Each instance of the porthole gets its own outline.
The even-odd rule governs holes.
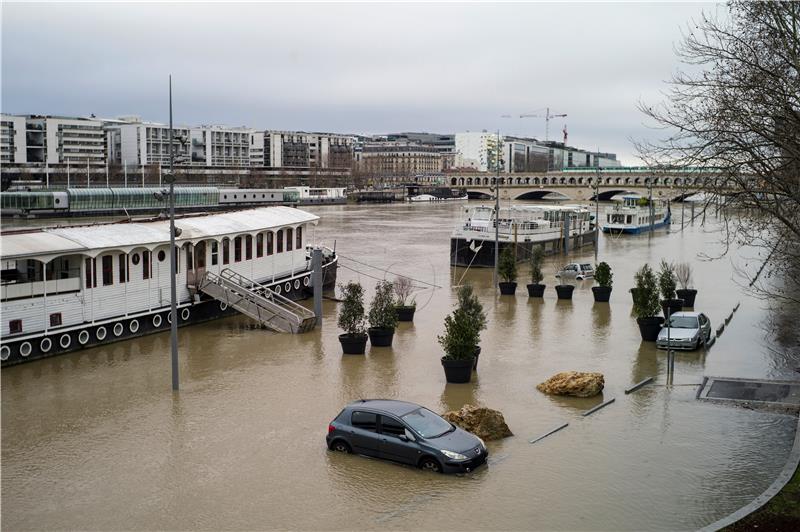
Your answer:
[[[273,289],[276,294],[280,295],[282,292],[281,286],[279,284],[275,286],[274,289]]]
[[[153,316],[152,321],[153,326],[157,328],[161,326],[162,322],[162,319],[160,315],[157,314]]]
[[[4,346],[0,346],[0,360],[5,361],[10,357],[11,350],[10,349],[7,345],[2,345]]]
[[[237,195],[235,193],[233,197],[235,199],[237,199]]]
[[[183,308],[181,312],[181,319],[184,321],[188,320],[188,319],[190,315],[190,310],[187,308]]]
[[[82,345],[86,345],[88,342],[90,338],[89,332],[85,330],[84,330],[79,333],[78,338],[78,342]]]
[[[167,312],[166,317],[167,315],[167,320],[168,324],[172,324],[172,312],[170,311],[171,312]]]
[[[223,199],[227,199],[227,194],[225,194],[224,196],[223,194]]]
[[[289,293],[291,290],[291,282],[289,282],[287,281],[284,286],[285,292]]]
[[[163,262],[165,259],[166,255],[164,250],[160,250],[157,255],[158,260],[159,262]]]
[[[62,349],[67,349],[71,344],[71,338],[68,334],[64,334],[60,337],[59,342],[59,344]],[[88,334],[87,332],[87,336],[88,338]],[[87,331],[82,331],[85,332]]]
[[[40,345],[40,349],[43,353],[47,353],[51,348],[52,346],[52,342],[50,338],[45,338],[41,340]]]
[[[96,338],[100,341],[102,341],[106,338],[107,334],[107,329],[103,326],[96,328],[95,334]]]
[[[55,198],[55,204],[58,205],[62,202],[61,201],[60,198]]]
[[[262,199],[264,199],[266,197],[265,194],[262,194]]]
[[[124,331],[124,327],[122,323],[116,323],[113,328],[113,332],[114,336],[118,337],[121,336]]]
[[[131,333],[135,333],[138,332],[139,328],[139,324],[138,320],[135,319],[130,322],[128,326]]]
[[[140,261],[140,258],[138,253],[134,253],[131,257],[131,262],[132,260],[133,265],[138,265]]]
[[[20,354],[22,357],[26,357],[30,355],[32,351],[32,347],[30,343],[29,342],[25,342],[20,345]]]
[[[306,288],[307,287],[310,285],[310,278],[311,277],[307,276],[303,278],[303,284]]]
[[[298,279],[297,278],[294,282],[294,287],[295,289],[299,289],[300,287],[300,280]]]
[[[219,304],[219,307],[221,311],[226,311],[228,307],[227,303],[221,301]]]

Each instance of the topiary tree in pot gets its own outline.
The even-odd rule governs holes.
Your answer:
[[[613,273],[607,262],[601,262],[595,266],[594,278],[599,286],[592,287],[595,302],[609,302],[613,281]]]
[[[529,297],[542,297],[546,286],[546,285],[540,283],[543,279],[541,268],[544,256],[544,251],[541,245],[536,245],[532,247],[530,257],[530,277],[531,283],[527,285]]]
[[[661,304],[662,310],[665,318],[674,313],[682,310],[683,304],[683,300],[676,298],[676,290],[677,286],[674,265],[662,259],[660,263],[660,267],[658,277],[658,284],[662,299]]]
[[[480,333],[486,326],[486,318],[482,305],[474,294],[471,286],[467,284],[461,287],[458,292],[458,303],[453,312],[445,318],[445,333],[437,338],[445,353],[441,360],[447,381],[454,383],[462,383],[469,382],[472,370],[475,369],[476,361],[479,350]]]
[[[397,322],[397,314],[394,296],[393,283],[384,280],[377,283],[374,297],[371,302],[368,316],[369,326],[368,331],[370,342],[373,346],[380,347],[391,346],[395,329]]]
[[[517,266],[515,252],[513,245],[505,247],[499,257],[498,270],[498,274],[502,280],[499,284],[500,291],[502,295],[514,295],[517,285],[516,281],[517,277]]]
[[[413,289],[412,281],[408,277],[402,276],[398,276],[394,281],[393,285],[394,293],[397,299],[396,310],[397,311],[398,321],[408,322],[413,321],[416,305],[415,299],[411,298],[411,293]]]
[[[681,288],[676,291],[678,298],[684,301],[684,307],[688,307],[693,308],[695,305],[695,301],[697,293],[696,289],[692,288],[692,266],[688,263],[680,263],[675,266],[675,275]]]
[[[632,292],[634,299],[633,312],[636,317],[642,339],[645,341],[656,341],[659,332],[664,319],[658,315],[660,310],[659,297],[659,291],[655,274],[649,265],[645,264],[635,273],[635,286]]]
[[[474,349],[475,355],[474,360],[473,369],[477,369],[477,365],[481,349],[479,344],[481,331],[487,328],[487,321],[484,309],[478,298],[474,293],[473,287],[469,284],[465,284],[460,287],[458,291],[458,304],[457,308],[463,310],[471,320],[472,327],[475,329],[477,337]]]
[[[345,285],[339,284],[343,296],[338,318],[338,327],[346,332],[338,336],[342,346],[344,354],[364,354],[368,336],[365,331],[365,312],[363,299],[364,293],[363,287],[359,283],[351,282]]]

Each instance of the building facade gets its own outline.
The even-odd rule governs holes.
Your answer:
[[[502,165],[500,158],[502,147],[503,137],[483,130],[482,132],[464,132],[455,134],[455,164],[457,169],[468,169],[481,172],[496,171],[499,167],[502,172]]]
[[[17,164],[51,166],[68,164],[97,166],[106,164],[107,151],[106,142],[106,135],[101,121],[93,119],[35,115],[19,116],[2,115],[2,161],[7,164]]]
[[[351,169],[353,162],[353,136],[324,133],[317,133],[282,131],[265,131],[263,137],[263,152],[264,166],[278,168],[342,169]]]
[[[360,169],[365,172],[378,175],[411,176],[421,174],[441,172],[443,167],[443,156],[435,147],[431,146],[411,143],[386,141],[388,142],[365,143],[361,151]]]
[[[8,115],[0,115],[0,164],[18,164],[27,162],[26,125],[25,117]]]

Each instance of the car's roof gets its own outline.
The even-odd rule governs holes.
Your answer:
[[[676,312],[671,314],[672,317],[700,317],[698,316],[702,313],[694,311],[693,311],[679,311],[681,312]]]
[[[360,408],[384,411],[399,416],[407,414],[422,407],[414,403],[403,401],[387,399],[362,399],[351,403],[347,406],[355,409]]]

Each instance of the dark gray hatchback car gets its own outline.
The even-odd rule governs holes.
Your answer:
[[[347,405],[329,425],[326,440],[330,450],[349,453],[356,453],[406,464],[437,472],[457,473],[468,472],[485,463],[488,455],[484,442],[476,436],[457,427],[426,408],[410,402],[380,399],[358,400]]]

